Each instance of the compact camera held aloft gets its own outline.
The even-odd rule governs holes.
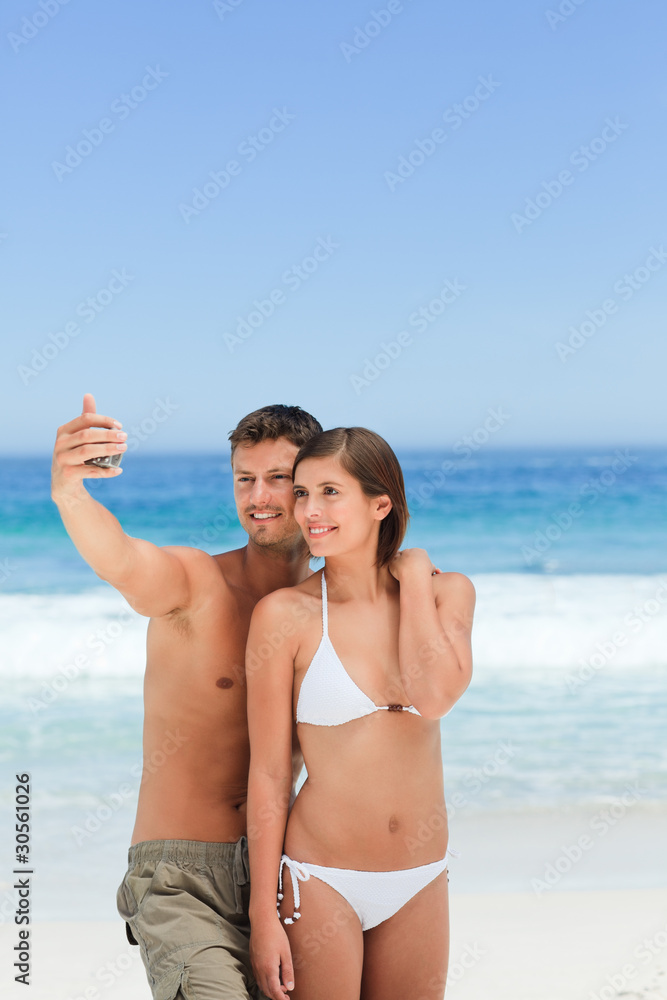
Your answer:
[[[123,455],[122,451],[113,455],[106,456],[102,456],[86,460],[84,464],[95,465],[101,468],[111,468],[120,466]]]

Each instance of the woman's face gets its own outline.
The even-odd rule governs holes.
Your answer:
[[[327,557],[346,553],[370,545],[374,555],[377,545],[378,523],[391,511],[391,502],[387,496],[371,498],[364,494],[358,481],[344,469],[338,460],[332,457],[313,457],[302,460],[296,468],[293,488],[295,496],[294,516],[301,529],[313,556]]]

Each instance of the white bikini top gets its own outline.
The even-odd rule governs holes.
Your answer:
[[[413,706],[393,705],[378,706],[363,692],[347,673],[334,648],[328,633],[328,619],[327,592],[324,572],[322,572],[322,608],[323,630],[322,638],[302,682],[297,703],[296,722],[324,726],[336,726],[369,715],[379,710],[406,711],[421,715]]]

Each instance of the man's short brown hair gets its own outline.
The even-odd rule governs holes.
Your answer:
[[[236,447],[240,444],[256,444],[264,440],[273,440],[284,437],[300,449],[314,435],[322,432],[322,426],[313,416],[297,406],[275,404],[263,407],[247,415],[241,419],[236,428],[229,433],[232,461]]]

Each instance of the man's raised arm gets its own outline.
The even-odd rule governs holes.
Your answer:
[[[95,413],[95,400],[91,394],[85,394],[82,415],[59,428],[53,455],[51,496],[58,508],[67,532],[81,555],[99,577],[120,591],[132,607],[143,616],[156,617],[189,603],[189,580],[184,564],[173,552],[141,539],[135,539],[125,533],[116,517],[89,494],[83,483],[84,478],[110,478],[120,474],[120,469],[85,465],[86,460],[124,451],[126,437],[118,421]]]

